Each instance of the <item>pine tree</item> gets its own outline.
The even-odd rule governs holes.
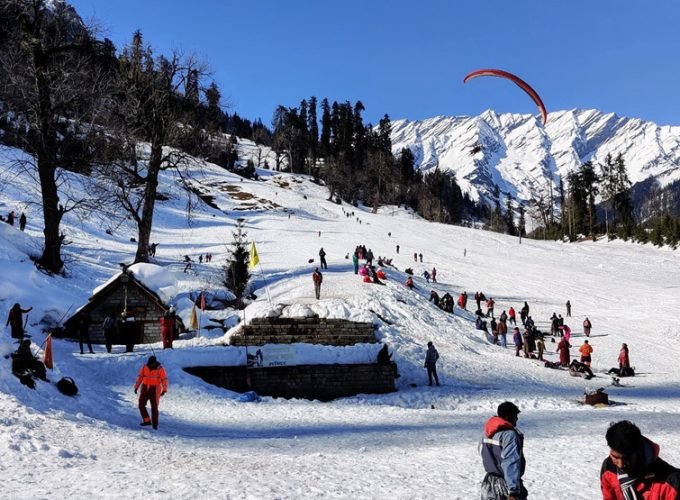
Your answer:
[[[225,277],[224,285],[235,294],[238,301],[241,301],[246,291],[250,277],[249,268],[249,251],[246,238],[248,236],[244,230],[244,219],[237,219],[237,223],[235,229],[232,233],[231,254],[224,267]]]
[[[506,228],[507,234],[515,236],[516,232],[516,228],[514,224],[514,211],[512,201],[512,197],[508,194],[506,201]]]

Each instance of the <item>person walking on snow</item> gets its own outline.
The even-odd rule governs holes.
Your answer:
[[[358,274],[359,266],[359,259],[356,251],[355,251],[352,256],[352,260],[354,268],[354,273],[355,275]]]
[[[23,322],[22,313],[26,313],[30,312],[34,308],[30,307],[27,309],[22,309],[19,303],[15,303],[9,312],[8,317],[6,324],[10,326],[11,333],[11,337],[19,340],[23,339],[24,333],[24,327]]]
[[[423,261],[423,258],[422,253],[419,253],[420,263],[424,262]]]
[[[26,226],[27,220],[26,216],[24,212],[22,212],[20,216],[19,223],[19,227],[21,231],[24,231]]]
[[[141,369],[134,387],[136,395],[141,384],[141,392],[139,395],[138,407],[143,420],[140,425],[145,426],[152,425],[154,430],[158,428],[159,414],[158,409],[160,398],[166,394],[168,389],[168,380],[164,369],[157,360],[155,356],[150,356],[147,362]],[[150,420],[146,405],[150,401],[151,411],[151,418]]]
[[[583,323],[583,327],[585,336],[589,338],[591,331],[592,327],[592,323],[590,321],[588,317],[586,317]]]
[[[320,295],[321,285],[323,280],[323,276],[318,267],[317,267],[314,272],[312,277],[315,289],[315,293],[317,301],[319,298],[320,300]]]
[[[86,343],[89,349],[89,353],[94,354],[90,338],[89,330],[91,323],[91,317],[87,314],[82,314],[80,320],[78,328],[79,339],[80,355],[84,354],[83,344]]]
[[[433,377],[438,387],[440,384],[436,369],[436,364],[439,358],[438,352],[430,340],[427,345],[428,345],[424,366],[427,370],[429,382],[429,386],[432,386]]]
[[[398,243],[396,246],[396,253],[399,254],[400,245]]]
[[[526,500],[528,493],[522,481],[526,466],[523,450],[524,435],[517,429],[518,416],[520,412],[519,408],[511,402],[506,401],[500,404],[497,409],[497,416],[489,418],[484,427],[484,438],[480,444],[479,449],[486,474],[481,485],[481,500]]]
[[[437,272],[436,268],[433,267],[431,275],[432,281],[434,283],[438,282],[436,278]]]
[[[325,256],[326,256],[326,253],[322,247],[319,252],[320,262],[321,269],[326,269],[328,268]]]
[[[413,257],[415,262],[417,262],[417,252],[414,252]]]
[[[508,318],[509,322],[516,326],[516,313],[515,309],[511,306],[508,311]]]
[[[569,300],[567,300],[566,305],[566,315],[567,317],[571,317],[571,304]]]

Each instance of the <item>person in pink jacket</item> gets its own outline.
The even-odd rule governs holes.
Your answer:
[[[619,367],[620,371],[625,368],[629,370],[630,366],[629,351],[626,343],[623,342],[621,350],[618,357]]]

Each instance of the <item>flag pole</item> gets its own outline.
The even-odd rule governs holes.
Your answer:
[[[271,298],[268,289],[268,284],[260,263],[259,266],[260,273],[265,284],[265,290],[270,307],[271,306],[273,306]]]

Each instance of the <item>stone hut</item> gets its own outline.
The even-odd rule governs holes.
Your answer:
[[[159,296],[141,281],[129,269],[125,268],[122,272],[112,278],[102,286],[97,288],[86,304],[83,306],[64,323],[64,337],[78,339],[78,327],[84,314],[88,315],[91,321],[89,328],[90,338],[93,344],[104,344],[103,321],[111,312],[118,321],[117,336],[113,344],[125,344],[125,335],[132,335],[135,344],[153,343],[161,341],[160,319],[168,310],[170,306],[164,303]],[[184,331],[184,326],[179,317],[175,316],[176,322],[175,336],[179,332]]]

